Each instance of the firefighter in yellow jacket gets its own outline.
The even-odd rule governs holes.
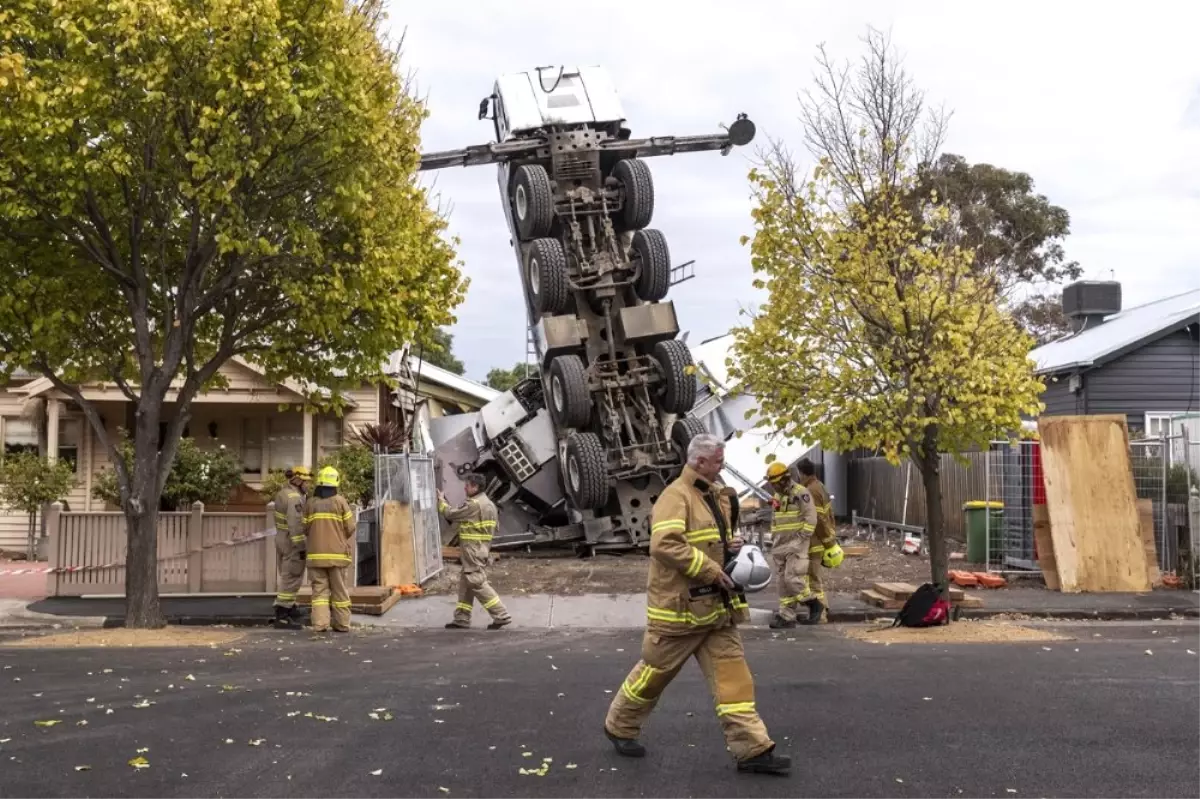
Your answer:
[[[350,571],[356,524],[353,510],[338,490],[340,475],[334,467],[326,466],[318,472],[314,494],[306,500],[304,520],[307,549],[306,561],[312,586],[312,629],[320,633],[331,629],[344,633],[350,629],[351,602],[349,594]]]
[[[461,563],[458,598],[452,621],[444,625],[448,629],[465,629],[470,627],[473,603],[476,599],[493,619],[486,629],[496,630],[508,625],[512,620],[496,591],[488,583],[486,570],[491,541],[497,527],[498,515],[496,506],[483,491],[487,481],[480,475],[472,472],[465,479],[464,488],[467,498],[461,506],[451,508],[439,491],[439,510],[447,521],[455,525],[454,531],[460,543]]]
[[[274,623],[279,626],[296,628],[300,626],[302,615],[296,604],[297,593],[302,583],[305,567],[304,498],[311,480],[311,473],[307,467],[298,466],[286,471],[287,482],[276,494],[273,500],[276,535],[275,544],[278,556],[277,567],[277,594],[274,602],[275,616]]]
[[[818,521],[816,507],[810,492],[803,486],[793,483],[787,467],[777,460],[769,465],[766,477],[774,496],[776,507],[771,525],[772,543],[771,553],[779,586],[779,609],[768,626],[775,629],[795,627],[797,620],[796,606],[803,604],[809,607],[809,617],[804,623],[818,623],[824,611],[824,603],[813,595],[810,586],[809,563],[809,545]]]
[[[644,757],[646,748],[636,739],[662,693],[690,657],[694,656],[708,683],[727,745],[742,772],[786,774],[790,768],[790,757],[774,754],[775,745],[756,709],[753,682],[736,624],[748,620],[750,610],[743,594],[732,593],[736,585],[724,570],[726,556],[741,548],[741,542],[732,538],[736,524],[735,495],[716,481],[723,466],[724,442],[711,434],[699,434],[689,443],[686,467],[653,504],[651,519],[650,563],[647,587],[647,624],[639,660],[613,698],[605,722],[605,732],[620,756]]]
[[[829,606],[823,587],[822,572],[827,568],[825,564],[827,549],[835,549],[840,552],[840,548],[837,544],[836,525],[833,518],[831,502],[827,489],[815,474],[815,465],[807,458],[803,458],[797,466],[800,476],[800,484],[810,492],[817,515],[816,527],[809,545],[808,574],[811,597],[819,603],[823,609]],[[822,616],[818,616],[818,621],[825,620]]]

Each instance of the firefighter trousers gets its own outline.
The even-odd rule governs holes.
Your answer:
[[[808,582],[811,598],[819,600],[823,605],[827,605],[826,597],[823,588],[822,572],[825,568],[822,560],[825,549],[822,545],[814,543],[810,546],[808,556]]]
[[[786,621],[796,621],[796,607],[813,598],[810,586],[810,561],[808,552],[789,551],[782,553],[771,553],[779,586],[779,617]]]
[[[348,590],[349,566],[324,568],[308,567],[312,586],[312,629],[318,632],[332,628],[341,631],[346,631],[350,629],[351,602]]]
[[[290,608],[295,607],[297,594],[302,584],[305,570],[305,554],[303,550],[293,549],[285,554],[280,553],[277,562],[277,594],[273,604],[277,607]]]
[[[738,761],[754,757],[772,748],[774,744],[756,710],[753,679],[746,661],[741,637],[736,627],[727,627],[680,636],[667,636],[647,631],[643,639],[641,657],[613,698],[605,722],[606,730],[613,736],[630,739],[638,737],[643,725],[664,691],[690,657],[694,656],[708,683],[728,748]]]
[[[460,572],[458,598],[453,619],[456,624],[470,624],[473,603],[476,599],[495,621],[509,620],[510,616],[497,593],[490,585],[485,571],[481,569]]]

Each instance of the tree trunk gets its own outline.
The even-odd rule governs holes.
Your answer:
[[[36,513],[31,511],[28,515],[27,542],[27,562],[32,563],[36,557]]]
[[[157,529],[161,496],[159,472],[158,429],[162,402],[147,401],[144,394],[138,410],[134,442],[134,461],[131,465],[129,490],[124,506],[127,523],[126,579],[125,583],[126,605],[125,626],[129,628],[154,629],[164,627],[166,622],[161,610],[157,583]]]
[[[940,456],[935,452],[931,457],[923,455],[918,463],[918,468],[921,474],[925,495],[927,514],[926,534],[931,568],[931,582],[941,590],[944,597],[948,595],[948,557],[942,508],[942,487],[940,481]]]

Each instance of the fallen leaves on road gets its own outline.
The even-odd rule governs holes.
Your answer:
[[[248,745],[253,746],[259,746],[264,743],[267,739],[263,739],[252,739],[248,741]]]
[[[51,727],[61,723],[61,719],[53,719],[49,720],[37,720],[34,722],[36,726],[43,727]]]
[[[141,701],[132,705],[132,707],[137,708],[145,708],[157,703],[152,702],[147,699],[142,699]]]
[[[127,761],[128,765],[136,769],[148,768],[150,764],[146,758],[139,756]]]
[[[382,769],[378,769],[370,772],[371,776],[378,776],[382,775]]]
[[[246,633],[202,627],[187,627],[169,626],[155,630],[116,628],[74,631],[31,636],[6,642],[1,646],[31,648],[126,648],[203,646],[215,643],[226,644],[243,638]],[[114,670],[107,668],[101,673],[110,674]]]
[[[1070,640],[1070,638],[1044,629],[1025,627],[1002,621],[980,620],[962,620],[951,624],[925,628],[883,627],[878,624],[860,627],[852,627],[844,631],[846,637],[871,643],[893,644],[968,643],[1007,643],[1029,641],[1047,641]]]
[[[77,772],[90,771],[92,766],[88,765],[76,765],[73,769]]]

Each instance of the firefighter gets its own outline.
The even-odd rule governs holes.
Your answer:
[[[803,604],[809,608],[809,618],[803,623],[812,624],[819,622],[824,610],[823,602],[812,595],[809,578],[809,543],[817,522],[817,511],[811,495],[807,489],[793,482],[788,469],[783,463],[776,461],[768,466],[766,478],[775,496],[773,503],[776,507],[771,526],[772,542],[771,554],[779,584],[779,609],[769,624],[774,629],[795,627],[797,620],[796,606]]]
[[[274,496],[275,542],[277,554],[277,576],[278,589],[274,604],[275,615],[274,624],[281,627],[298,628],[303,615],[296,603],[297,593],[302,583],[305,568],[304,502],[311,480],[311,473],[307,467],[297,466],[284,472],[288,482]]]
[[[455,534],[459,540],[461,556],[461,570],[459,580],[458,598],[452,621],[445,625],[446,629],[468,629],[470,625],[473,603],[476,599],[493,619],[486,629],[497,630],[510,624],[512,620],[496,591],[489,585],[486,571],[491,540],[496,530],[498,517],[496,506],[484,492],[486,482],[483,476],[471,472],[465,479],[464,487],[467,498],[462,505],[452,508],[448,504],[443,493],[438,491],[439,510],[447,521],[455,525]]]
[[[738,772],[785,774],[790,770],[790,757],[775,754],[775,745],[756,709],[753,682],[736,624],[749,621],[749,605],[723,567],[742,547],[731,535],[736,525],[736,494],[716,481],[723,466],[724,442],[712,434],[699,434],[688,445],[687,464],[678,478],[665,488],[653,506],[651,518],[650,563],[647,587],[647,622],[640,658],[614,696],[605,721],[605,733],[620,756],[644,757],[646,748],[637,740],[643,725],[665,689],[690,657],[695,657],[708,683],[728,748],[737,762]]]
[[[312,585],[312,629],[317,632],[328,631],[347,632],[350,628],[351,602],[348,589],[356,524],[353,511],[346,499],[338,491],[340,476],[338,470],[331,466],[325,466],[318,472],[314,494],[306,500],[304,520],[307,549],[306,561]]]
[[[808,573],[811,596],[825,608],[829,607],[823,588],[822,573],[826,567],[824,563],[827,548],[831,549],[837,546],[836,527],[833,517],[830,497],[825,486],[815,475],[815,467],[811,460],[804,458],[797,464],[797,469],[800,474],[800,484],[809,491],[817,514],[817,522],[808,550]],[[818,622],[827,621],[824,611],[818,618]]]

